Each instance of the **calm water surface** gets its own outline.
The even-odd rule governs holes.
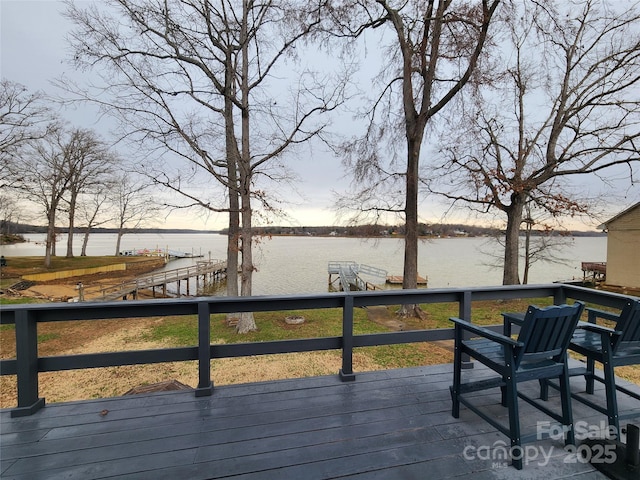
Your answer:
[[[386,270],[389,275],[403,275],[403,240],[395,238],[364,239],[335,237],[274,237],[258,241],[254,255],[257,271],[254,275],[254,295],[267,295],[326,292],[328,283],[328,261],[352,261]],[[428,286],[432,288],[500,285],[502,281],[502,270],[488,267],[492,260],[485,252],[495,249],[487,238],[443,238],[420,242],[418,269],[420,275],[428,278]],[[530,284],[582,278],[581,261],[606,262],[606,237],[577,237],[567,241],[560,254],[567,264],[535,263],[530,274]],[[226,236],[215,234],[127,234],[122,238],[121,250],[165,248],[201,255],[206,259],[224,259],[226,255]],[[27,235],[28,243],[0,247],[5,257],[17,256],[44,255],[44,245],[36,243],[44,241],[44,235]],[[111,255],[115,254],[116,234],[95,234],[90,237],[87,251],[88,255]],[[186,266],[196,261],[192,259],[173,260],[165,268],[172,269]],[[59,255],[66,253],[66,236],[62,235],[57,246]],[[76,256],[80,251],[82,238],[79,234],[75,240]],[[380,283],[373,277],[364,277],[371,282]]]

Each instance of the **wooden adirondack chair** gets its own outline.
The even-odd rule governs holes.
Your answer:
[[[455,324],[454,377],[452,389],[452,416],[459,418],[460,402],[511,439],[511,452],[521,451],[522,443],[537,439],[537,433],[521,436],[518,402],[519,396],[564,426],[567,444],[575,442],[571,406],[566,352],[572,335],[582,313],[584,306],[580,301],[571,306],[564,305],[541,308],[530,306],[527,311],[517,340],[457,318],[450,318]],[[552,411],[540,403],[518,392],[518,384],[525,381],[546,379],[559,378],[561,388],[561,414]],[[473,404],[464,394],[470,392],[498,387],[502,388],[502,404],[508,408],[509,425],[505,426]],[[493,379],[462,383],[462,354],[467,354],[497,373],[497,378]],[[517,469],[522,469],[522,455],[514,455],[512,462]],[[464,340],[465,332],[480,339]],[[468,370],[467,375],[472,374],[473,370]]]
[[[584,394],[573,393],[572,397],[578,401],[606,415],[608,419],[608,424],[615,429],[616,434],[620,433],[619,417],[616,391],[620,391],[640,401],[640,395],[615,383],[614,367],[627,365],[640,364],[640,300],[629,300],[623,308],[619,315],[596,309],[587,308],[589,323],[580,322],[570,342],[569,349],[586,357],[586,368],[571,370],[570,376],[584,375],[586,382],[586,394],[594,394],[594,379],[602,382],[605,386],[606,406],[594,403],[591,399],[586,398]],[[604,327],[596,324],[597,317],[615,322],[615,326],[611,328]],[[547,399],[547,382],[541,382],[541,399]],[[604,375],[600,376],[595,370],[595,362],[601,363]]]

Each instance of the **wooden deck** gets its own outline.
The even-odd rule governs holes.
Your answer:
[[[401,285],[403,284],[403,276],[399,275],[391,275],[386,277],[386,283],[390,284]],[[417,285],[427,285],[427,279],[418,275],[416,278],[417,278]]]
[[[540,455],[519,471],[499,460],[474,458],[478,448],[498,446],[507,439],[463,407],[459,420],[451,417],[449,390],[452,379],[452,364],[434,366],[357,374],[356,381],[342,383],[337,375],[218,387],[212,396],[196,398],[191,391],[168,392],[50,405],[30,417],[11,418],[8,410],[0,411],[1,433],[0,474],[3,479],[93,479],[97,478],[180,479],[238,478],[247,479],[320,479],[337,478],[360,479],[507,479],[546,478],[599,479],[605,476],[565,452],[561,441],[548,439],[529,445],[553,454],[546,465]],[[574,401],[574,420],[596,425],[604,417]],[[478,402],[486,404],[496,417],[506,418],[506,409],[498,405],[498,392],[478,396]],[[520,401],[523,422],[530,429],[547,418]],[[620,410],[638,412],[633,422],[640,423],[640,405],[621,395]],[[486,373],[480,365],[462,375]],[[575,390],[585,388],[582,380],[572,379]],[[552,391],[551,405],[558,405],[558,395]],[[601,389],[595,397],[603,398]]]

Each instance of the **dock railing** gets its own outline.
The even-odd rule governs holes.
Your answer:
[[[354,381],[353,362],[353,348],[453,339],[453,328],[376,333],[355,335],[353,325],[354,309],[368,306],[414,304],[457,303],[460,318],[471,321],[473,301],[551,297],[555,304],[565,303],[570,299],[582,301],[603,307],[621,308],[629,296],[569,285],[552,284],[542,285],[482,287],[454,289],[431,289],[346,292],[306,295],[241,297],[206,297],[119,302],[67,303],[4,305],[0,309],[0,325],[15,324],[16,358],[0,360],[0,375],[17,375],[18,405],[12,412],[13,416],[30,415],[45,405],[45,399],[39,396],[38,373],[87,368],[198,360],[198,380],[195,396],[211,395],[214,389],[211,377],[211,359],[285,353],[336,350],[342,350],[342,367],[338,373],[343,381]],[[198,324],[198,345],[184,347],[40,357],[38,351],[38,323],[48,322],[169,316],[194,316]],[[227,344],[211,344],[210,315],[215,314],[270,311],[280,311],[337,308],[342,309],[342,332],[340,336],[318,338]],[[502,325],[494,325],[493,329],[500,331]]]
[[[210,261],[201,261],[193,265],[176,269],[156,272],[140,276],[132,280],[113,285],[105,286],[101,286],[93,289],[97,294],[97,298],[106,301],[115,300],[133,293],[143,290],[180,281],[207,275],[219,271],[226,271],[227,265],[226,261],[220,260],[214,260]]]

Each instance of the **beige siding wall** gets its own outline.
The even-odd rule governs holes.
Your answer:
[[[631,210],[626,214],[616,219],[608,224],[607,253],[607,265],[606,284],[631,288],[640,288],[640,206]]]

